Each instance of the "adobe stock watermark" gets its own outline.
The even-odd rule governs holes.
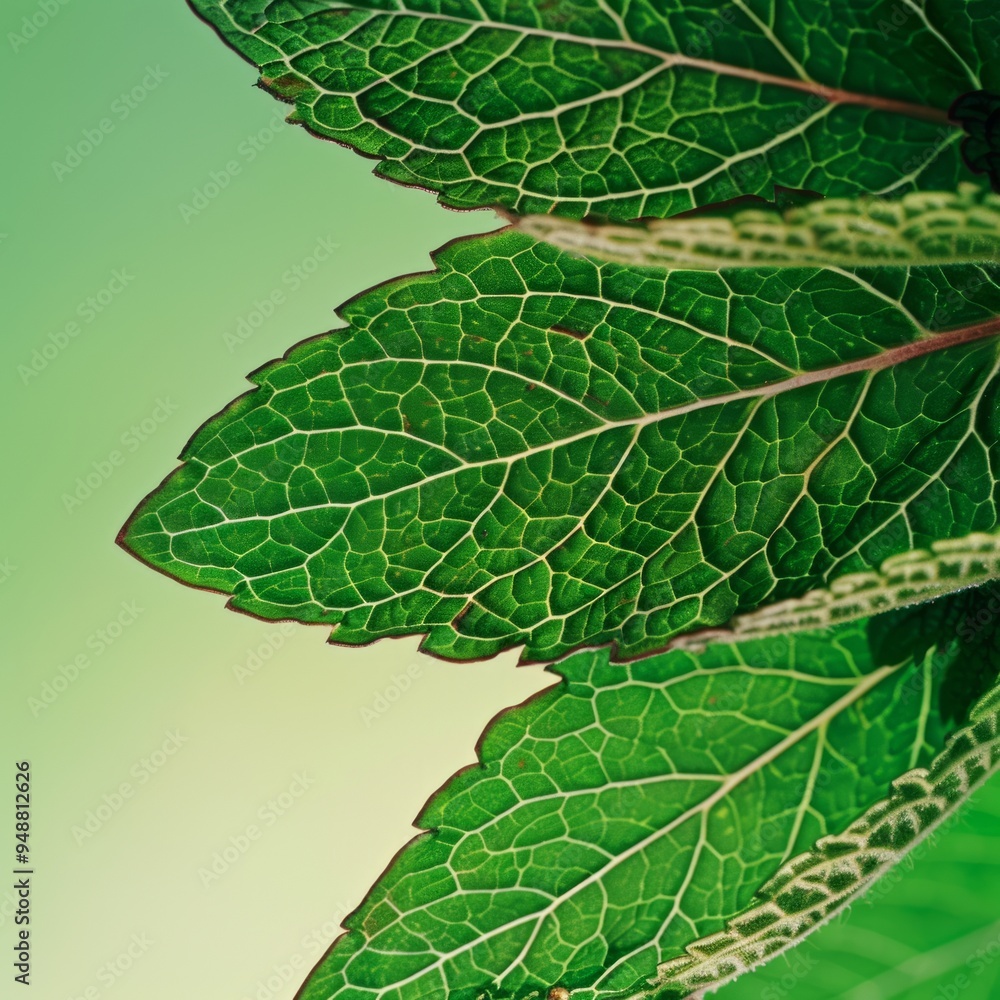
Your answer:
[[[813,119],[818,119],[828,106],[833,92],[821,87],[816,93],[811,94],[796,105],[795,110],[783,114],[776,122],[768,123],[768,131],[775,136],[784,136],[782,141],[786,141],[809,127]],[[752,155],[740,157],[727,171],[729,196],[736,197],[746,193],[758,185],[762,177],[771,173],[769,157],[770,143],[765,149]]]
[[[152,411],[120,435],[121,448],[112,449],[104,458],[92,462],[90,471],[78,477],[71,492],[63,492],[62,502],[67,513],[72,514],[80,507],[113,476],[115,472],[125,464],[129,456],[137,451],[178,409],[177,405],[169,398],[158,398]]]
[[[766,144],[762,151],[740,157],[726,170],[724,186],[714,196],[718,201],[755,193],[755,189],[769,200],[773,196],[759,189],[761,184],[769,181],[773,174],[770,156],[774,142]],[[894,204],[893,192],[906,181],[918,176],[938,158],[945,149],[961,139],[961,133],[952,127],[939,127],[931,137],[918,148],[901,164],[899,180],[881,192],[870,195],[868,200],[873,204]],[[768,124],[768,131],[775,137],[782,136],[779,147],[793,137],[803,135],[813,124],[824,116],[836,93],[826,87],[821,87],[797,104],[796,109],[783,115],[775,122]],[[880,219],[872,222],[873,231],[878,231],[884,224]]]
[[[245,657],[242,663],[232,665],[232,670],[235,677],[241,686],[265,666],[282,647],[295,630],[296,626],[294,622],[283,622],[275,628],[267,632],[264,641],[254,647],[247,647]]]
[[[71,0],[39,0],[34,11],[22,19],[19,32],[8,32],[7,39],[15,55],[39,35]]]
[[[761,991],[760,1000],[781,1000],[793,994],[803,979],[807,978],[811,971],[820,964],[815,945],[810,940],[806,940],[784,957],[787,971],[782,973],[776,982],[770,984]],[[772,973],[777,975],[777,969],[771,966]]]
[[[792,846],[789,842],[789,836],[794,827],[792,816],[790,812],[784,815],[765,819],[758,826],[748,841],[748,845],[754,853],[766,852],[787,855]],[[818,790],[824,789],[836,778],[842,780],[842,775],[854,776],[855,772],[850,762],[829,754],[829,758],[817,773],[812,786],[807,778],[788,789],[790,800],[801,801]]]
[[[957,1000],[977,979],[1000,959],[1000,933],[970,953],[963,964],[961,972],[957,972],[948,982],[939,985],[931,1000]],[[993,925],[992,931],[996,931],[998,925]]]
[[[271,1000],[282,995],[293,979],[298,983],[328,949],[331,941],[342,933],[342,923],[353,909],[338,901],[330,918],[304,935],[300,942],[300,949],[285,960],[273,966],[269,972],[257,980],[253,994],[244,993],[240,1000]]]
[[[248,340],[273,317],[278,308],[288,301],[288,296],[297,292],[308,279],[318,271],[321,264],[327,261],[340,246],[329,237],[321,237],[310,253],[282,273],[279,285],[261,299],[256,299],[248,312],[238,318],[234,329],[223,332],[223,340],[230,353]]]
[[[992,627],[1000,611],[1000,584],[993,582],[985,586],[983,593],[983,600],[974,611],[968,613],[958,628],[958,636],[964,643],[973,640],[985,629]]]
[[[17,571],[18,567],[12,563],[9,557],[0,561],[0,585],[6,583],[13,575]]]
[[[95,977],[97,981],[78,993],[74,993],[68,1000],[98,1000],[103,993],[117,985],[118,983],[150,949],[154,943],[145,932],[139,932],[133,934],[127,946],[120,951],[116,956],[102,965],[96,972]]]
[[[956,319],[956,312],[960,323],[963,310],[974,297],[975,293],[981,289],[987,290],[993,286],[1000,284],[1000,264],[988,262],[984,262],[977,265],[974,273],[970,274],[965,280],[951,283],[947,291],[937,295],[938,306],[933,312],[931,320],[932,327],[936,329],[944,329]]]
[[[316,779],[303,772],[296,772],[286,789],[268,801],[257,810],[255,822],[250,823],[236,834],[230,836],[226,845],[214,852],[208,864],[199,868],[197,874],[202,884],[206,888],[219,880],[236,864],[242,859],[257,841],[286,814],[315,783]]]
[[[80,138],[66,146],[64,160],[53,160],[51,165],[57,180],[61,182],[95,152],[120,124],[127,120],[168,77],[169,73],[158,66],[146,66],[145,74],[139,83],[122,92],[111,102],[107,114],[93,125],[83,129],[80,134]]]
[[[416,661],[409,665],[402,674],[392,674],[390,684],[375,694],[370,704],[359,707],[359,714],[367,729],[389,710],[413,684],[415,680],[423,676],[423,666]]]
[[[254,162],[257,158],[287,126],[282,113],[276,113],[266,125],[240,142],[236,148],[234,156],[221,167],[210,172],[206,180],[200,185],[192,189],[190,201],[178,203],[178,211],[185,224],[189,224],[215,201],[243,171],[245,167]]]
[[[10,889],[6,889],[3,896],[0,900],[0,927],[15,916],[18,911],[18,905],[19,899]]]
[[[844,910],[845,914],[857,906],[871,907],[890,895],[914,869],[920,860],[935,849],[941,840],[952,830],[969,826],[968,809],[964,808],[949,814],[929,831],[917,844],[908,850],[893,864],[882,872],[861,897],[855,900]],[[975,801],[975,797],[970,797],[966,802],[966,807]]]
[[[124,268],[112,270],[110,279],[97,291],[79,302],[74,312],[74,318],[70,320],[60,329],[49,333],[45,342],[40,348],[35,349],[28,363],[18,365],[17,372],[23,384],[27,385],[45,371],[54,360],[100,316],[105,312],[118,297],[134,280],[134,275]]]
[[[695,37],[684,47],[683,54],[690,58],[700,58],[712,45],[712,40],[721,36],[736,20],[737,13],[733,5],[728,5],[716,13],[710,20],[695,29]]]
[[[914,6],[909,8],[900,3],[896,3],[890,10],[885,12],[885,16],[881,17],[875,25],[884,40],[888,40],[890,36],[900,31],[919,10]]]
[[[37,696],[30,696],[27,700],[27,706],[36,718],[45,710],[55,703],[84,672],[134,624],[145,610],[134,601],[128,602],[122,601],[119,612],[86,638],[83,649],[67,662],[58,666],[57,672],[44,682]]]
[[[189,737],[176,730],[168,730],[157,747],[134,763],[128,772],[133,780],[122,781],[114,790],[103,794],[101,802],[87,812],[81,823],[72,825],[71,832],[78,847],[94,836],[112,819],[116,816],[128,801],[134,798],[138,791],[152,779],[188,741]]]

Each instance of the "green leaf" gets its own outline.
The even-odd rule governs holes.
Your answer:
[[[973,264],[848,268],[740,266],[717,271],[668,271],[584,259],[510,230],[452,245],[436,257],[437,271],[402,279],[362,295],[340,311],[350,327],[307,341],[253,375],[257,388],[207,423],[184,451],[183,466],[140,506],[121,538],[137,556],[186,583],[230,593],[233,607],[259,616],[335,625],[335,641],[359,645],[387,635],[426,633],[423,649],[452,658],[482,657],[522,643],[526,659],[553,659],[583,645],[614,643],[621,658],[661,649],[689,631],[722,627],[766,606],[831,594],[900,553],[929,550],[946,586],[928,591],[887,581],[888,603],[861,602],[844,620],[996,576],[1000,451],[1000,289],[989,268]],[[970,544],[969,558],[946,558],[948,547]]]
[[[688,946],[687,955],[663,964],[649,992],[662,998],[682,998],[730,980],[792,946],[854,900],[880,878],[1000,768],[1000,688],[994,688],[973,709],[969,725],[959,732],[928,769],[913,769],[892,782],[892,794],[869,809],[841,835],[824,837],[814,848],[784,865],[757,893],[758,902],[720,932]],[[989,684],[997,680],[993,671]]]
[[[1000,867],[996,863],[996,833],[1000,819],[1000,783],[993,781],[975,793],[961,809],[947,818],[856,902],[791,951],[710,995],[719,1000],[785,1000],[792,995],[810,1000],[941,1000],[950,992],[966,1000],[995,1000],[1000,987],[1000,964],[996,961],[1000,939],[1000,924],[992,901],[1000,897]]]
[[[881,264],[909,266],[1000,262],[1000,196],[984,193],[976,185],[962,184],[957,192],[919,192],[891,201],[868,197],[852,199],[811,199],[781,211],[768,203],[749,205],[746,199],[722,207],[640,225],[587,225],[553,216],[529,216],[515,220],[520,231],[575,253],[639,267],[716,270],[741,266],[827,266],[857,268]]]
[[[373,289],[340,310],[347,327],[304,342],[251,376],[256,386],[195,434],[178,469],[137,509],[119,538],[135,555],[185,583],[224,592],[241,612],[333,626],[332,641],[356,645],[390,635],[423,634],[423,650],[465,660],[521,645],[523,659],[561,659],[559,685],[498,719],[481,742],[481,766],[458,774],[424,809],[424,833],[397,857],[299,995],[306,1000],[678,1000],[712,989],[796,943],[855,899],[949,815],[1000,765],[1000,645],[994,619],[1000,607],[1000,198],[985,189],[997,183],[1000,10],[994,0],[544,0],[191,0],[230,44],[260,68],[262,86],[296,106],[290,120],[378,159],[384,177],[430,188],[452,207],[498,206],[512,227],[441,250],[434,270]]]
[[[427,831],[397,856],[300,994],[302,1000],[529,998],[568,989],[575,1000],[620,996],[684,997],[781,951],[858,895],[1000,766],[1000,688],[976,707],[968,724],[949,743],[937,703],[941,674],[938,658],[903,656],[890,666],[875,664],[864,622],[794,637],[712,645],[700,654],[676,651],[617,666],[602,652],[579,653],[556,667],[562,683],[495,720],[480,744],[481,765],[458,774],[431,801],[417,822]]]
[[[262,86],[296,106],[293,119],[314,132],[381,160],[377,172],[396,181],[435,190],[446,204],[459,207],[504,206],[522,214],[552,212],[613,218],[662,217],[743,194],[772,196],[774,184],[834,196],[954,188],[968,173],[960,152],[961,129],[948,119],[948,106],[969,92],[1000,91],[1000,13],[994,0],[832,0],[737,0],[731,5],[689,0],[557,0],[543,3],[501,0],[193,0],[193,6],[229,44],[260,69]]]

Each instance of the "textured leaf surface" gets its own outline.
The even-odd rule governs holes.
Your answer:
[[[253,376],[258,387],[207,424],[184,452],[185,464],[148,498],[127,526],[122,541],[141,558],[187,583],[228,592],[236,608],[266,617],[331,623],[338,642],[363,643],[390,634],[427,633],[423,648],[454,658],[484,656],[523,642],[527,659],[552,659],[582,645],[614,643],[626,658],[666,646],[675,636],[825,587],[845,575],[870,571],[895,554],[997,528],[998,484],[1000,287],[983,267],[801,268],[673,272],[581,259],[513,231],[455,244],[437,257],[438,271],[394,282],[356,299],[341,311],[351,327],[307,341]]]
[[[945,745],[945,728],[936,705],[941,676],[938,658],[905,656],[889,667],[873,662],[864,622],[794,638],[713,645],[700,654],[676,651],[625,665],[610,664],[604,652],[582,652],[558,665],[563,683],[498,718],[480,743],[481,766],[460,773],[429,803],[418,823],[433,832],[414,841],[389,868],[303,990],[302,1000],[528,997],[562,986],[577,1000],[642,992],[677,997],[726,977],[737,963],[753,964],[809,930],[892,862],[1000,762],[996,692],[927,773],[923,770]],[[677,960],[694,938],[719,932],[769,878],[762,897],[736,925]],[[952,642],[947,632],[934,645]]]
[[[689,945],[687,955],[663,965],[650,992],[664,998],[682,998],[734,978],[792,946],[838,912],[879,879],[939,823],[967,800],[1000,766],[1000,689],[994,688],[974,708],[970,720],[928,768],[913,769],[892,782],[891,794],[868,810],[842,834],[822,838],[813,849],[787,863],[757,894],[759,901],[723,931]],[[991,668],[990,684],[996,681],[995,670]],[[965,651],[974,659],[979,650]]]
[[[939,623],[925,620],[926,602],[943,595],[952,595],[960,612],[962,589],[984,585],[1000,577],[1000,532],[982,533],[933,543],[929,550],[910,551],[888,558],[875,570],[838,577],[830,588],[811,591],[803,597],[776,602],[734,617],[724,628],[695,631],[673,640],[673,647],[701,648],[709,641],[729,641],[775,635],[806,629],[818,629],[896,609],[905,609],[913,623],[902,624],[888,616],[879,617],[878,622],[894,621],[892,631],[879,638],[876,647],[889,655],[898,652],[898,641],[913,646],[914,656],[926,649],[925,634],[934,635]],[[975,635],[982,630],[974,623],[970,627]]]
[[[535,3],[504,0],[193,0],[194,7],[235,49],[260,68],[264,87],[296,104],[295,117],[313,131],[382,160],[378,172],[400,182],[432,188],[453,206],[503,205],[521,213],[548,212],[615,218],[661,217],[742,194],[772,195],[774,185],[812,189],[824,195],[954,188],[967,171],[960,154],[961,130],[946,119],[949,106],[967,92],[1000,91],[1000,14],[994,0],[833,0],[737,0],[732,5],[687,0],[555,0]]]
[[[738,266],[809,266],[868,267],[880,264],[910,266],[1000,261],[1000,197],[965,183],[955,193],[929,192],[911,193],[893,201],[869,197],[850,199],[812,199],[803,205],[782,211],[769,204],[749,206],[744,199],[712,211],[630,226],[590,225],[553,216],[529,216],[516,220],[521,231],[569,251],[639,267],[716,270]]]
[[[972,796],[970,801],[905,856],[899,865],[877,882],[858,903],[845,910],[795,949],[710,995],[717,1000],[784,1000],[791,996],[819,1000],[932,1000],[963,976],[968,984],[960,993],[962,1000],[994,1000],[1000,993],[1000,924],[993,901],[1000,898],[1000,867],[996,863],[996,832],[1000,824],[1000,783],[993,781]]]

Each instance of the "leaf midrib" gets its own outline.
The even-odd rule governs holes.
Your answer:
[[[984,738],[975,736],[975,730],[989,716],[978,715],[974,708],[969,726],[950,737],[949,744],[954,751],[962,740],[966,744],[960,751],[951,753],[947,749],[932,762],[929,769],[917,768],[899,777],[888,797],[875,804],[840,837],[841,842],[862,838],[855,848],[877,863],[848,891],[842,891],[835,905],[817,918],[815,911],[808,916],[812,923],[783,936],[778,948],[769,948],[766,955],[768,961],[794,947],[804,935],[826,923],[854,899],[858,898],[890,868],[928,839],[953,816],[955,808],[982,786],[1000,766],[1000,734],[994,725],[992,734]],[[718,934],[702,938],[688,946],[684,954],[659,965],[659,976],[648,989],[635,994],[631,999],[656,998],[665,984],[700,983],[701,987],[688,994],[688,1000],[702,1000],[707,992],[716,990],[741,974],[740,966],[731,962],[730,971],[709,981],[691,974],[700,965],[716,963],[735,950],[731,943],[719,950],[719,943],[732,931],[737,919],[745,924],[749,918],[767,909],[774,916],[777,895],[774,886],[783,877],[780,872],[758,891],[759,904],[729,921],[725,930]],[[877,826],[914,808],[912,801],[896,792],[897,783],[920,776],[926,788],[924,801],[934,800],[938,810],[934,818],[924,815],[926,822],[909,843],[899,846],[890,839],[875,845],[867,836],[876,827],[864,826],[875,815]],[[811,859],[811,864],[795,873],[792,883],[808,880],[815,886],[814,871],[832,867],[839,859],[832,853],[818,853],[821,842],[812,851],[798,860]],[[769,921],[748,934],[742,931],[741,949],[774,934],[774,921]],[[664,972],[677,963],[684,963],[679,977]],[[980,765],[978,771],[973,770],[974,761]],[[957,778],[949,788],[947,781]]]
[[[629,38],[588,37],[535,26],[503,23],[484,18],[479,20],[436,12],[416,11],[405,8],[394,10],[374,10],[349,3],[332,2],[330,8],[368,13],[371,19],[382,17],[409,17],[534,36],[577,45],[621,49],[642,53],[659,60],[659,71],[681,66],[720,75],[746,79],[761,85],[771,85],[793,89],[816,95],[829,104],[858,105],[956,127],[945,109],[827,86],[809,77],[804,72],[802,77],[788,77],[712,60],[702,59],[678,53],[667,53]],[[789,55],[771,39],[776,51],[787,60]],[[236,30],[245,33],[229,14],[227,9],[227,15]],[[562,105],[558,105],[550,113],[555,113]],[[941,33],[932,31],[940,39]]]
[[[433,971],[440,970],[447,962],[490,939],[532,921],[537,921],[537,925],[516,959],[492,978],[498,984],[522,960],[534,942],[546,917],[585,888],[603,877],[617,866],[699,814],[706,815],[712,807],[750,777],[854,704],[888,677],[900,669],[901,663],[879,668],[859,679],[855,687],[781,740],[726,778],[721,785],[704,799],[662,827],[615,856],[599,869],[587,876],[543,909],[504,923],[474,938],[450,952],[438,956],[436,960],[404,979],[394,982],[379,990],[379,996],[390,988],[394,990],[404,987]]]
[[[359,431],[402,437],[424,446],[436,449],[459,463],[450,468],[425,476],[417,481],[353,501],[341,503],[329,501],[318,504],[297,506],[279,514],[225,519],[227,524],[270,521],[299,512],[330,509],[353,509],[365,503],[393,496],[469,469],[482,468],[500,463],[512,464],[538,454],[569,445],[593,436],[626,428],[633,428],[637,435],[646,426],[702,409],[750,399],[762,400],[815,383],[865,371],[873,373],[903,362],[953,347],[1000,335],[1000,317],[983,323],[925,337],[878,354],[810,372],[803,372],[789,378],[750,389],[699,399],[664,410],[618,421],[606,421],[567,437],[562,437],[517,453],[475,461],[467,461],[433,442],[402,431],[358,424],[324,429],[296,429],[267,441],[230,454],[222,461],[229,462],[264,447],[270,447],[289,438]],[[173,538],[200,532],[205,528],[196,527],[170,533]],[[188,460],[211,467],[193,456]]]

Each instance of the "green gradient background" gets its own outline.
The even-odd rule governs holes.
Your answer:
[[[432,196],[375,180],[368,162],[283,124],[252,164],[238,151],[245,139],[272,123],[279,106],[251,85],[256,76],[178,1],[70,0],[16,53],[8,36],[41,7],[17,0],[3,5],[0,78],[5,107],[2,210],[3,336],[0,340],[4,463],[0,556],[15,569],[0,585],[4,658],[1,733],[4,761],[30,758],[34,777],[33,987],[14,990],[9,887],[0,882],[0,994],[58,1000],[112,996],[120,1000],[268,1000],[291,997],[338,922],[412,833],[410,822],[430,792],[472,758],[474,742],[491,715],[551,683],[538,668],[515,670],[511,654],[488,664],[452,665],[419,656],[408,639],[350,651],[325,645],[325,629],[294,628],[262,668],[241,682],[233,673],[275,628],[223,610],[223,598],[189,590],[142,567],[112,543],[133,506],[171,469],[185,441],[201,422],[247,388],[243,374],[333,323],[332,307],[372,284],[428,265],[427,252],[451,238],[495,227],[492,213],[455,214],[436,206]],[[864,905],[814,938],[798,955],[722,991],[723,1000],[827,996],[983,1000],[1000,995],[1000,959],[955,994],[947,991],[976,947],[1000,942],[999,783],[995,783],[876,905]],[[248,341],[231,350],[223,339],[323,237],[340,246]],[[26,385],[17,372],[117,269],[135,276],[126,289]],[[252,822],[263,834],[221,878],[205,886],[197,872]],[[185,223],[178,206],[235,158],[243,169],[204,211]],[[115,127],[79,167],[59,180],[51,164],[106,116]],[[126,459],[86,501],[68,512],[63,496],[116,448]],[[72,832],[125,780],[135,793],[94,835],[81,840]],[[80,652],[91,662],[52,704],[34,714],[28,704]],[[169,74],[124,121],[112,109],[118,94],[140,84],[150,65]],[[304,771],[315,783],[271,826],[256,813]],[[117,615],[123,601],[144,609],[113,644],[95,655],[91,637]],[[133,771],[174,729],[188,740],[145,784]],[[134,452],[121,439],[153,412],[160,398],[177,408]],[[373,721],[361,713],[409,667],[416,675],[408,691]],[[2,841],[12,848],[12,779],[2,793]],[[125,958],[133,934],[151,942],[141,956]]]

